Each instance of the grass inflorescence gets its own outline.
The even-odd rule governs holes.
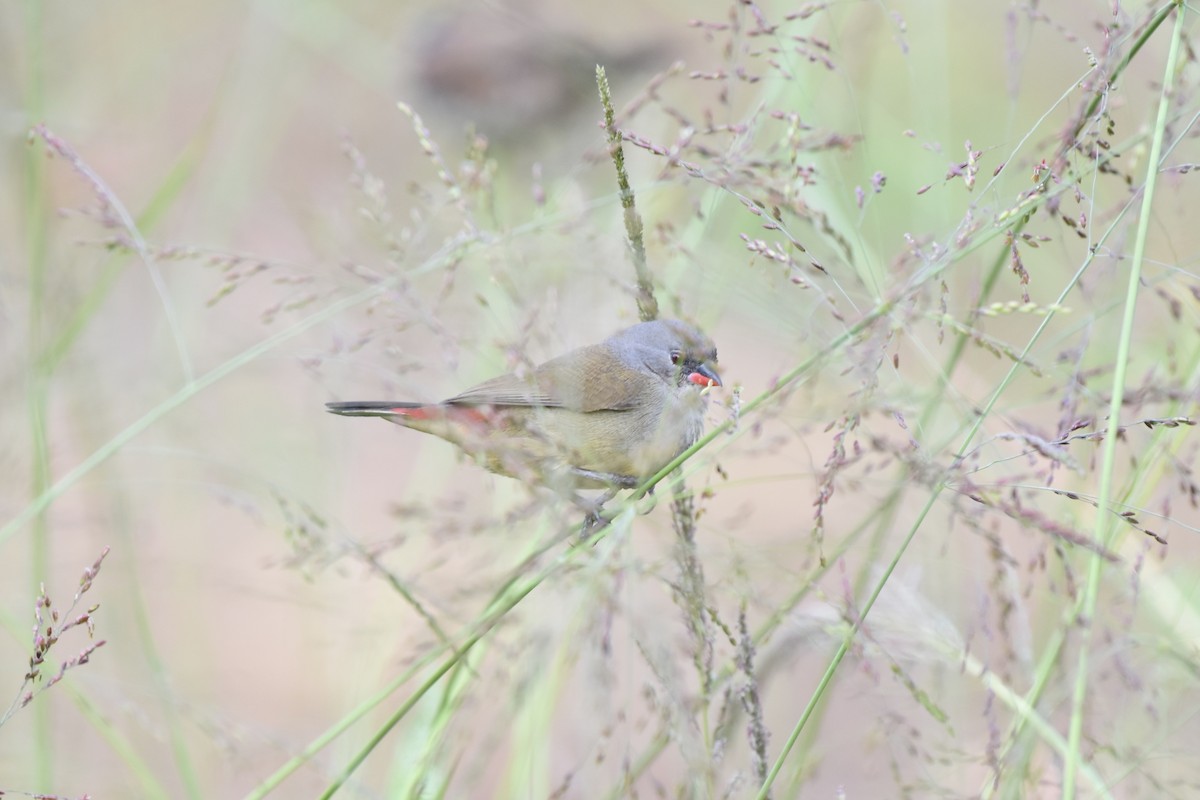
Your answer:
[[[20,480],[0,522],[0,546],[29,556],[6,560],[0,584],[52,585],[68,554],[101,552],[76,600],[105,562],[106,637],[47,669],[70,627],[91,629],[92,611],[57,621],[42,590],[32,640],[9,611],[17,701],[0,721],[0,743],[33,743],[2,792],[230,796],[794,797],[799,796],[1188,796],[1200,789],[1200,763],[1183,743],[1195,738],[1200,617],[1191,596],[1200,522],[1195,433],[1200,361],[1194,182],[1197,81],[1186,5],[1040,3],[988,6],[701,4],[658,30],[641,9],[606,48],[508,8],[482,24],[484,63],[447,63],[473,48],[413,48],[403,103],[371,80],[397,19],[364,25],[346,8],[270,21],[303,48],[255,47],[256,58],[321,57],[348,30],[371,59],[338,49],[342,131],[320,114],[295,127],[324,134],[309,152],[223,81],[184,148],[143,185],[124,172],[133,161],[47,102],[43,19],[29,18],[28,146],[21,198],[26,273],[9,281],[24,303],[0,303],[0,321],[24,315],[8,362],[25,410],[0,458]],[[322,402],[358,393],[425,401],[603,337],[635,321],[670,316],[694,320],[720,344],[725,389],[712,391],[707,433],[638,488],[613,497],[580,538],[580,509],[543,490],[494,477],[416,433],[323,418]],[[441,108],[417,84],[457,77],[463,94]],[[470,106],[485,76],[491,118],[447,118]],[[654,55],[649,80],[617,70],[633,53]],[[333,107],[340,93],[306,77],[304,95]],[[533,87],[556,102],[529,106],[504,86]],[[278,103],[300,103],[276,78],[258,87]],[[326,75],[288,63],[261,75]],[[348,109],[380,107],[369,126]]]

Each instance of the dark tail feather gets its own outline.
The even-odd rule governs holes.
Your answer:
[[[348,416],[387,417],[402,415],[408,410],[424,408],[425,404],[408,402],[374,401],[349,401],[347,402],[334,402],[326,403],[326,409],[331,413]]]

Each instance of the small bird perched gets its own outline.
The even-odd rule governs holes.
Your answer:
[[[546,485],[561,492],[590,488],[633,488],[659,470],[697,440],[703,431],[707,387],[720,386],[716,348],[708,337],[690,325],[676,320],[655,320],[624,329],[599,344],[579,348],[539,365],[528,376],[506,375],[490,380],[439,403],[376,401],[327,403],[327,410],[338,415],[381,417],[396,424],[439,436],[462,448],[492,472]]]

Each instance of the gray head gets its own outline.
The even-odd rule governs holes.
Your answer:
[[[689,324],[676,320],[654,320],[629,327],[613,335],[604,343],[633,366],[643,366],[673,385],[721,386],[721,380],[717,372],[717,350],[710,338]]]

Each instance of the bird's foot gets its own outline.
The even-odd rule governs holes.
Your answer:
[[[579,538],[581,543],[588,541],[592,536],[610,523],[611,519],[603,514],[601,508],[597,508],[593,511],[586,513],[580,531]]]
[[[610,523],[615,515],[604,513],[604,505],[611,500],[622,490],[634,489],[641,485],[642,479],[633,476],[601,472],[572,467],[572,473],[577,479],[606,484],[609,488],[596,500],[588,500],[576,494],[573,497],[574,504],[585,512],[584,520],[580,532],[580,540],[585,541]],[[652,490],[647,493],[651,500],[649,507],[645,512],[639,509],[638,514],[648,513],[656,503]]]
[[[618,493],[619,489],[613,487],[595,500],[585,498],[577,494],[573,498],[575,505],[584,511],[584,518],[580,532],[580,542],[586,541],[593,535],[611,522],[612,516],[604,514],[604,504],[611,500]]]

